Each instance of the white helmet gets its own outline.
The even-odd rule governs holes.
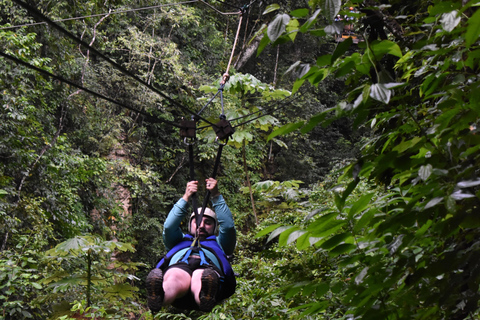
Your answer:
[[[210,208],[206,207],[204,212],[204,216],[207,216],[212,218],[215,222],[214,234],[217,234],[218,230],[218,221],[216,215],[216,213],[212,210]],[[188,232],[190,233],[194,233],[191,229],[191,223],[195,216],[195,214],[193,211],[192,213],[189,220],[188,228]],[[202,208],[198,208],[197,210],[200,215],[200,213]]]

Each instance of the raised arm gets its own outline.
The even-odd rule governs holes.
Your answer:
[[[164,223],[163,238],[166,249],[169,250],[175,246],[178,242],[182,240],[184,235],[181,230],[180,225],[182,221],[185,217],[189,215],[190,209],[189,200],[192,195],[197,192],[198,186],[198,181],[191,181],[187,183],[186,189],[184,194],[174,205],[168,215]]]
[[[212,197],[213,210],[215,211],[219,225],[219,233],[217,239],[218,242],[222,247],[224,251],[227,255],[233,254],[236,244],[236,232],[233,218],[232,214],[223,197],[218,190],[217,182],[214,178],[210,178],[206,180],[207,185],[207,189],[211,191]]]

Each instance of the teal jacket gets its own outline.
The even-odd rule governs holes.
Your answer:
[[[219,232],[217,238],[218,243],[226,254],[229,255],[233,254],[236,244],[236,232],[233,219],[232,214],[222,195],[212,198],[213,209],[216,213],[219,226]],[[182,198],[180,198],[170,211],[164,224],[163,237],[164,243],[168,252],[171,249],[184,238],[184,234],[181,229],[180,225],[183,219],[187,217],[186,221],[188,225],[190,215],[193,211],[190,207],[189,203]],[[171,265],[179,261],[185,254],[188,249],[189,248],[181,250],[172,256],[169,265]],[[207,257],[220,269],[220,264],[215,255],[209,252],[206,252]]]

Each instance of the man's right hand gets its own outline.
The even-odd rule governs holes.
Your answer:
[[[190,198],[193,194],[197,192],[198,188],[198,181],[190,181],[189,183],[188,181],[186,188],[185,193],[182,198],[186,201],[189,202]]]

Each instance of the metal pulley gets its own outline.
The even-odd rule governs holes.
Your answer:
[[[228,120],[226,120],[226,116],[224,114],[220,115],[220,121],[216,123],[213,127],[218,139],[223,140],[227,139],[231,136],[232,136],[235,131]]]

